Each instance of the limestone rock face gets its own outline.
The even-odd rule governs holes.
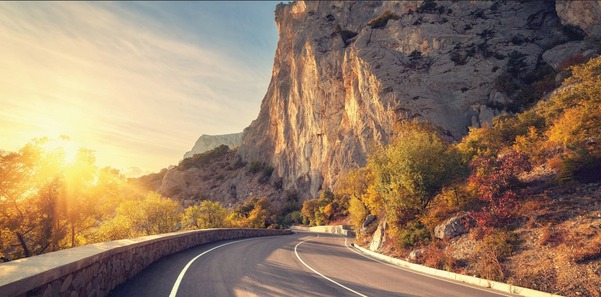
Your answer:
[[[564,24],[569,24],[577,26],[580,28],[590,37],[597,40],[601,40],[601,2],[597,1],[562,0],[560,1],[556,1],[556,10],[558,15]]]
[[[278,4],[275,14],[279,37],[270,85],[262,102],[260,113],[244,134],[239,152],[245,161],[265,162],[275,167],[275,174],[282,177],[284,189],[296,189],[305,197],[316,197],[320,189],[334,186],[337,176],[346,169],[364,165],[371,146],[377,143],[387,143],[396,122],[402,119],[416,119],[430,122],[443,128],[455,139],[465,135],[470,125],[480,125],[491,120],[493,116],[504,112],[500,106],[511,99],[498,91],[498,78],[513,71],[532,72],[543,64],[542,55],[549,48],[570,41],[564,32],[553,1],[436,1],[432,3],[416,1],[312,2]],[[520,56],[517,70],[514,60]]]
[[[221,145],[226,145],[231,148],[240,146],[242,138],[242,132],[236,133],[221,135],[206,135],[204,134],[199,137],[192,149],[184,154],[184,159],[191,157],[196,154],[200,154],[215,148]]]

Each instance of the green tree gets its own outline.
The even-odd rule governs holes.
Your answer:
[[[462,162],[461,157],[458,151],[440,138],[435,130],[430,126],[414,122],[408,122],[401,125],[396,136],[389,145],[370,157],[368,167],[373,171],[376,188],[383,198],[386,213],[392,220],[402,224],[424,210],[437,192],[444,186],[456,180],[467,172],[467,168]]]
[[[226,209],[217,201],[213,202],[208,200],[203,200],[200,204],[186,208],[182,217],[182,229],[198,229],[219,228],[228,227],[226,220],[229,214],[228,210]]]
[[[176,231],[179,229],[180,207],[178,203],[153,192],[149,192],[142,200],[125,200],[117,207],[115,216],[106,220],[99,226],[91,232],[89,242],[99,242],[150,235],[158,234]]]

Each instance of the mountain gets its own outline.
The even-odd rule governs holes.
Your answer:
[[[555,1],[434,1],[306,2],[297,1],[276,6],[275,18],[279,32],[279,40],[274,60],[273,75],[258,116],[247,129],[238,152],[245,161],[265,162],[275,168],[274,175],[282,177],[284,189],[297,189],[304,197],[317,196],[318,190],[334,186],[338,175],[346,169],[364,165],[372,144],[388,142],[395,123],[401,119],[416,119],[430,122],[442,128],[451,137],[458,139],[467,133],[469,127],[490,122],[495,115],[520,111],[548,93],[561,83],[563,67],[572,60],[594,56],[599,52],[598,36],[599,2]]]
[[[204,134],[199,137],[192,149],[184,154],[184,159],[189,158],[196,154],[200,154],[213,149],[221,145],[226,145],[232,148],[240,146],[242,137],[242,132],[238,133],[219,135],[208,135]]]
[[[257,164],[274,170],[259,185],[251,180],[244,193],[277,199],[285,193],[297,192],[301,198],[316,197],[320,190],[334,187],[340,172],[365,165],[371,147],[388,142],[397,122],[404,119],[427,121],[439,126],[450,139],[460,140],[471,126],[478,127],[491,121],[495,115],[519,112],[545,98],[566,78],[569,65],[581,63],[599,54],[601,34],[601,3],[597,1],[426,1],[373,1],[365,2],[345,1],[305,2],[299,1],[277,5],[275,15],[279,36],[271,79],[258,116],[243,133],[220,136],[201,136],[187,157],[223,144],[239,148],[236,153],[242,160],[236,164]],[[148,184],[162,193],[185,199],[209,190],[205,186],[193,185],[202,177],[218,174],[202,166],[192,169],[178,166],[154,176]],[[254,176],[248,174],[248,168],[238,168],[245,171],[226,184],[243,183]],[[222,198],[233,204],[244,196],[239,193]],[[268,184],[274,185],[274,191],[263,192],[259,189]],[[222,189],[216,183],[211,189]]]

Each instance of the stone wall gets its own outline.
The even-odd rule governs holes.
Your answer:
[[[326,233],[339,234],[350,237],[354,237],[356,235],[350,230],[350,226],[342,225],[332,225],[330,226],[316,226],[312,227],[300,226],[292,226],[291,229],[292,230],[307,231],[311,232]]]
[[[70,297],[89,296],[105,296],[118,285],[130,279],[142,270],[157,260],[164,256],[172,254],[203,244],[222,240],[251,237],[291,234],[290,230],[246,229],[211,229],[203,230],[185,231],[95,244],[68,249],[0,264],[0,291],[2,296],[66,296]]]

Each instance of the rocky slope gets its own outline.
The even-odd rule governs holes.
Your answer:
[[[183,159],[191,157],[196,154],[200,154],[215,148],[221,145],[226,145],[232,148],[240,146],[242,138],[242,132],[236,133],[221,135],[208,135],[204,134],[199,137],[192,149],[184,154]]]
[[[274,61],[273,76],[257,118],[245,132],[239,152],[245,161],[263,161],[275,167],[275,175],[282,177],[284,188],[296,188],[307,196],[315,196],[321,188],[333,186],[339,173],[345,169],[363,164],[372,144],[387,142],[395,122],[401,119],[417,119],[431,122],[441,127],[454,139],[463,136],[471,125],[480,126],[499,113],[516,111],[528,103],[523,101],[534,82],[546,79],[547,87],[541,86],[533,96],[539,96],[555,86],[554,77],[566,60],[578,55],[596,55],[599,47],[593,37],[598,37],[598,16],[591,7],[599,9],[599,2],[507,1],[417,1],[329,2],[295,2],[277,5],[275,17],[279,32],[279,41]],[[588,11],[583,20],[580,11]]]
[[[236,154],[236,150],[229,150],[225,145],[214,149],[183,160],[180,164],[169,169],[164,169],[158,173],[147,175],[136,179],[138,185],[146,189],[155,191],[162,195],[177,200],[185,207],[196,204],[203,200],[219,201],[226,207],[232,208],[249,199],[257,197],[266,197],[277,208],[294,194],[282,190],[281,182],[278,178],[271,179],[273,169],[265,164],[255,163],[246,163]]]

